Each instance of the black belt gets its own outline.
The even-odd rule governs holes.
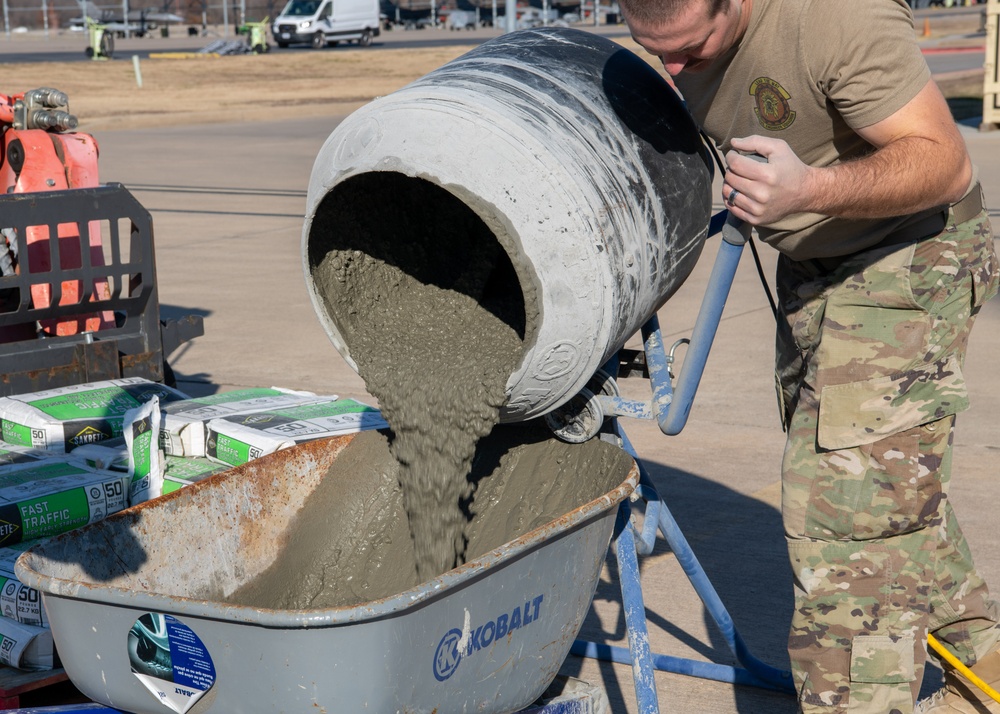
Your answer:
[[[940,233],[951,220],[954,225],[959,225],[973,219],[980,214],[984,207],[984,198],[981,185],[978,181],[969,192],[959,201],[938,212],[887,235],[877,246],[891,245],[905,243],[931,237]]]
[[[973,219],[983,211],[985,204],[981,185],[978,181],[969,192],[958,202],[889,234],[876,244],[859,252],[863,252],[884,246],[908,243],[939,235],[950,222],[959,225]],[[825,271],[830,271],[858,253],[848,255],[826,258],[812,259],[815,264]]]

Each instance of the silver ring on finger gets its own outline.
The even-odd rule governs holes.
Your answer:
[[[726,200],[726,202],[729,206],[733,206],[736,198],[739,194],[738,190],[734,188],[730,192]]]

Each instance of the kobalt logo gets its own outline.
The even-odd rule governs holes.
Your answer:
[[[433,663],[433,672],[436,679],[443,682],[453,675],[464,657],[470,656],[517,630],[534,622],[539,618],[543,595],[539,595],[522,606],[516,607],[509,613],[504,613],[476,627],[469,624],[468,615],[465,628],[451,628],[441,639],[435,653]]]

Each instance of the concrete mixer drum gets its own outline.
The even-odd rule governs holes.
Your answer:
[[[523,302],[523,324],[512,325],[523,337],[523,357],[507,382],[507,399],[500,420],[512,423],[544,415],[579,394],[595,373],[681,285],[699,257],[710,221],[712,168],[709,155],[680,97],[649,64],[613,42],[583,31],[549,28],[512,33],[488,42],[397,92],[359,109],[336,128],[318,154],[310,182],[302,254],[308,290],[322,325],[341,354],[353,366],[351,335],[365,313],[349,280],[331,280],[321,272],[329,255],[365,255],[379,245],[379,259],[407,272],[406,257],[416,244],[431,263],[455,262],[468,250],[496,250],[504,279]],[[445,245],[438,237],[459,221],[469,234]],[[415,216],[397,209],[418,192],[424,208]]]

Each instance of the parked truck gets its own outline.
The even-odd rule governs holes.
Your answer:
[[[380,34],[380,15],[379,0],[290,0],[272,25],[272,34],[278,47],[283,48],[293,44],[309,44],[318,49],[328,46],[334,46],[341,42],[353,41],[362,46],[369,46],[374,38]]]

